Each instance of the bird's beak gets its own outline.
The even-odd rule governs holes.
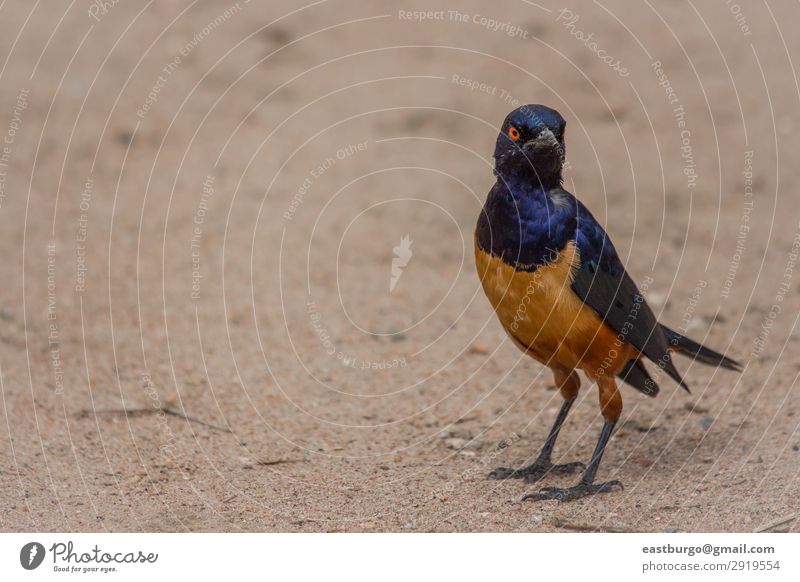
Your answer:
[[[537,137],[526,142],[525,145],[528,148],[542,149],[547,148],[552,148],[558,146],[558,141],[550,129],[545,128],[539,133]]]

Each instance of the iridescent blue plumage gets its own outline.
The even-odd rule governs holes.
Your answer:
[[[611,275],[618,275],[624,268],[613,245],[604,229],[584,205],[576,200],[578,220],[578,227],[576,231],[576,243],[581,254],[582,262],[588,267],[600,268]],[[574,199],[571,193],[569,196]]]
[[[507,263],[514,264],[518,270],[531,271],[552,261],[568,242],[575,238],[577,219],[574,207],[554,203],[553,199],[539,186],[513,179],[509,182],[499,180],[491,190],[479,219],[476,233],[480,247],[503,259]]]
[[[699,344],[689,344],[687,339],[660,324],[626,271],[607,233],[585,206],[561,186],[565,148],[564,141],[565,121],[555,110],[539,105],[526,105],[508,114],[497,140],[494,157],[497,180],[488,197],[476,229],[476,241],[480,249],[525,272],[534,271],[556,260],[569,243],[574,243],[579,255],[579,264],[572,283],[572,291],[628,342],[653,361],[682,386],[686,385],[672,362],[670,351],[691,351],[696,358],[703,357],[717,365],[736,367],[735,363],[714,352],[699,350]],[[655,394],[655,384],[647,388],[637,385],[644,393]]]
[[[496,478],[521,477],[535,482],[552,472],[570,472],[581,464],[554,465],[551,460],[553,445],[581,385],[575,370],[579,369],[597,383],[604,425],[596,448],[578,485],[567,488],[546,488],[522,499],[550,499],[569,500],[607,491],[621,484],[617,481],[595,483],[596,473],[608,440],[622,410],[622,399],[616,386],[616,376],[651,397],[659,392],[643,364],[643,355],[655,363],[682,386],[687,388],[671,359],[671,352],[684,353],[703,363],[737,370],[739,364],[661,325],[624,268],[606,232],[582,203],[561,187],[565,152],[564,141],[565,120],[554,110],[540,105],[526,105],[510,113],[504,123],[494,148],[496,182],[488,196],[476,228],[476,263],[484,290],[508,335],[524,352],[551,368],[564,402],[542,450],[533,463],[520,469],[498,468],[489,475]]]

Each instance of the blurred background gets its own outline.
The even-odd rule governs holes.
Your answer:
[[[797,412],[800,215],[798,208],[798,39],[790,25],[800,14],[797,2],[527,2],[299,2],[11,0],[0,3],[0,251],[5,267],[0,296],[0,500],[3,531],[561,531],[578,528],[631,531],[753,531],[783,520],[777,529],[797,531],[799,437]],[[654,401],[625,388],[623,421],[606,455],[602,477],[622,479],[626,491],[563,505],[518,502],[531,485],[484,480],[491,467],[527,463],[537,453],[561,401],[546,370],[516,350],[501,329],[481,291],[473,264],[473,228],[493,178],[491,157],[498,129],[508,111],[528,102],[550,105],[568,119],[566,188],[576,194],[608,229],[625,263],[664,322],[746,363],[742,376],[679,362],[693,390],[689,396],[666,380]],[[580,402],[562,433],[557,453],[562,460],[588,459],[600,427],[595,388],[585,381]]]

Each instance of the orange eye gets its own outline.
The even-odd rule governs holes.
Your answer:
[[[514,126],[510,126],[508,131],[508,135],[513,141],[517,141],[520,137],[520,133],[518,129]]]

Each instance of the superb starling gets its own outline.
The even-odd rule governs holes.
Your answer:
[[[565,119],[556,111],[543,105],[525,105],[509,113],[502,126],[494,151],[496,181],[488,195],[477,224],[475,236],[476,267],[484,290],[504,329],[518,348],[551,369],[564,401],[544,445],[534,463],[518,469],[499,468],[489,473],[494,479],[521,478],[534,483],[549,473],[571,473],[583,467],[582,463],[555,465],[550,462],[554,444],[580,388],[579,369],[598,386],[601,411],[605,421],[596,448],[578,484],[568,488],[548,487],[523,499],[567,501],[621,487],[620,481],[594,482],[604,450],[622,409],[622,399],[617,387],[617,377],[650,397],[660,391],[643,364],[643,357],[653,362],[684,388],[689,389],[671,360],[673,351],[705,364],[740,371],[740,364],[660,324],[622,263],[606,232],[582,203],[562,187],[562,171],[565,158]]]

